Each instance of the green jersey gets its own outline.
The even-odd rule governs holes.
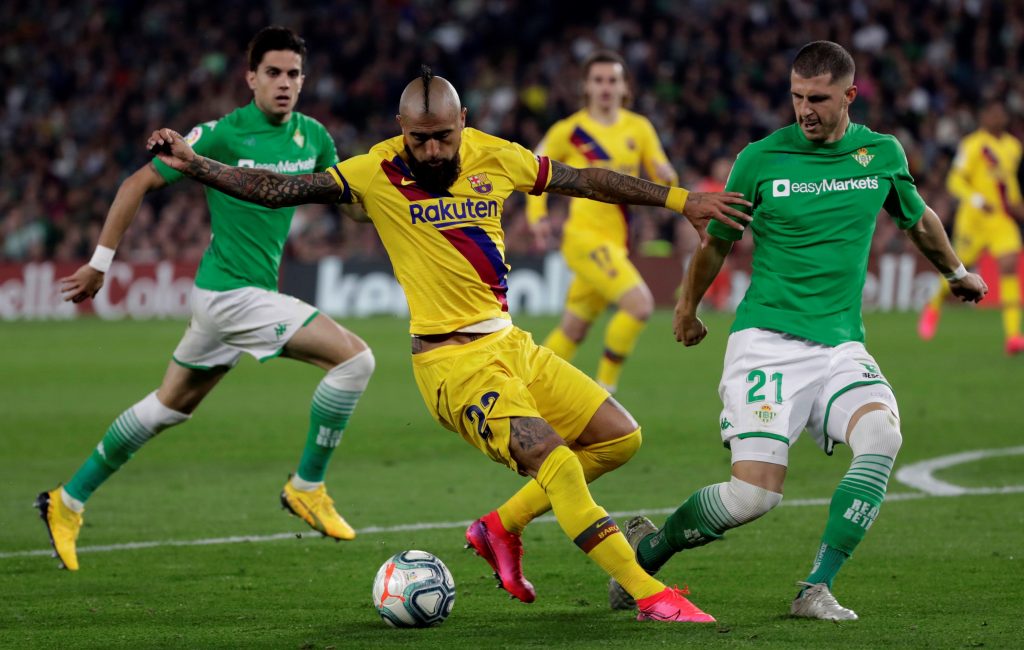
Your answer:
[[[916,190],[903,149],[895,137],[874,132],[862,125],[851,124],[841,141],[821,145],[807,140],[796,123],[746,147],[737,158],[725,190],[741,192],[753,203],[751,229],[754,243],[751,283],[737,311],[732,331],[754,328],[776,330],[830,346],[865,340],[861,309],[870,245],[879,211],[883,206],[901,229],[911,228],[922,216],[926,206]],[[737,241],[743,233],[712,221],[707,231],[714,237]]]
[[[313,118],[294,111],[287,123],[275,124],[252,102],[219,119],[196,126],[185,138],[197,153],[228,165],[264,169],[286,174],[298,174],[322,171],[338,162],[335,146],[325,127]],[[198,268],[195,283],[199,288],[215,291],[226,291],[250,286],[277,291],[279,266],[295,207],[272,209],[236,199],[207,186],[206,195],[211,218],[211,240]],[[155,158],[152,163],[167,182],[172,183],[182,178],[181,174]]]

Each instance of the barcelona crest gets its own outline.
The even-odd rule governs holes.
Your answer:
[[[775,419],[776,415],[771,406],[767,404],[763,404],[759,409],[755,411],[755,414],[764,425],[768,425]]]
[[[867,167],[868,165],[874,157],[874,155],[869,154],[867,149],[862,147],[852,154],[851,155],[856,161],[864,167]]]
[[[493,187],[486,173],[478,173],[467,176],[467,179],[474,191],[481,194],[487,194],[492,191]]]

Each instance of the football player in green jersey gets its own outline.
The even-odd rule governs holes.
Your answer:
[[[37,503],[60,561],[68,570],[78,570],[76,547],[85,501],[144,444],[166,428],[185,422],[205,397],[246,352],[263,362],[279,355],[315,365],[327,373],[313,394],[306,444],[296,472],[287,481],[280,496],[283,507],[326,536],[341,540],[354,539],[355,532],[336,511],[323,483],[326,466],[373,371],[375,357],[362,339],[300,300],[277,292],[279,265],[295,208],[269,209],[208,189],[206,195],[211,217],[212,240],[200,263],[191,297],[193,316],[159,387],[120,415],[111,425],[94,451],[67,484],[40,494]],[[215,121],[196,126],[187,138],[196,149],[221,162],[294,174],[324,170],[338,161],[332,138],[321,123],[294,110],[303,85],[306,50],[304,40],[287,28],[269,27],[260,31],[249,44],[247,81],[254,101]],[[144,195],[178,180],[183,176],[155,159],[124,180],[108,213],[92,260],[61,281],[65,299],[79,302],[94,297],[101,288],[116,248],[138,210]]]
[[[884,208],[928,260],[949,279],[952,292],[965,301],[979,301],[988,290],[980,277],[966,271],[952,249],[939,219],[918,195],[899,141],[849,121],[848,106],[856,97],[853,59],[841,45],[821,40],[806,45],[797,55],[791,70],[791,94],[797,122],[745,147],[736,160],[726,190],[742,192],[753,201],[751,229],[755,245],[751,282],[732,324],[719,391],[723,402],[719,431],[732,456],[731,480],[697,489],[659,529],[641,516],[626,524],[640,564],[653,574],[675,553],[720,539],[724,532],[760,517],[781,502],[789,449],[805,428],[828,455],[837,443],[851,446],[852,464],[834,492],[825,529],[810,571],[790,609],[793,616],[833,620],[855,620],[856,613],[840,605],[830,591],[834,577],[876,519],[902,438],[896,398],[880,367],[864,347],[861,301],[871,240],[879,211]],[[688,346],[699,344],[708,331],[697,316],[698,305],[738,237],[712,223],[708,229],[710,237],[689,268],[675,314],[676,339]],[[610,592],[613,607],[630,605],[613,583]]]

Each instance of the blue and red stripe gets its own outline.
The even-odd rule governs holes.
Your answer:
[[[589,162],[602,161],[610,160],[610,156],[600,145],[595,139],[580,127],[578,125],[569,138],[571,142]]]
[[[501,311],[508,312],[507,294],[507,275],[508,271],[501,253],[495,244],[482,228],[475,226],[461,228],[444,230],[440,231],[445,238],[467,259],[476,271],[481,280],[488,286],[501,306]]]

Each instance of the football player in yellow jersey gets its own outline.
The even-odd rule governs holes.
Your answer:
[[[966,267],[973,266],[986,249],[997,262],[1000,274],[999,293],[1003,314],[1006,353],[1011,355],[1024,353],[1024,339],[1021,335],[1021,295],[1017,264],[1022,245],[1020,230],[1016,220],[1024,218],[1024,208],[1017,175],[1022,153],[1021,141],[1006,131],[1009,118],[1001,101],[989,100],[980,113],[980,128],[963,139],[947,180],[947,188],[959,201],[953,232],[953,246]],[[930,340],[936,333],[942,304],[950,292],[948,282],[944,279],[922,313],[918,328],[920,338]]]
[[[574,543],[637,599],[641,620],[708,622],[714,619],[642,570],[616,524],[592,498],[586,483],[628,461],[640,444],[640,429],[635,420],[592,380],[512,325],[506,301],[504,243],[500,220],[503,202],[513,191],[554,192],[618,203],[665,206],[683,214],[700,229],[712,218],[737,228],[729,219],[750,220],[729,204],[750,205],[736,194],[690,194],[604,169],[577,169],[536,155],[516,144],[465,127],[466,113],[452,84],[425,69],[402,93],[398,120],[403,134],[375,145],[369,153],[345,160],[322,173],[288,176],[263,170],[230,167],[195,154],[181,136],[167,129],[153,132],[147,145],[168,165],[230,195],[271,207],[307,203],[361,203],[380,234],[410,306],[414,377],[429,411],[440,424],[458,434],[493,459],[533,479],[498,510],[474,522],[467,531],[467,540],[495,569],[505,590],[526,603],[535,599],[534,587],[522,577],[520,531],[531,519],[550,509]]]
[[[571,360],[594,320],[611,304],[618,306],[605,331],[604,350],[596,375],[597,382],[610,392],[615,393],[624,361],[632,351],[654,308],[653,295],[628,257],[629,214],[626,206],[578,198],[570,202],[568,219],[563,230],[562,253],[574,276],[569,288],[561,323],[547,337],[543,344],[564,359]],[[627,68],[621,56],[611,51],[597,51],[583,65],[585,108],[552,125],[538,147],[537,154],[578,167],[601,167],[637,177],[642,167],[648,177],[669,185],[677,184],[677,175],[669,163],[651,123],[644,117],[625,108],[630,98]],[[527,197],[527,217],[537,238],[545,242],[550,234],[546,198],[542,195]]]

